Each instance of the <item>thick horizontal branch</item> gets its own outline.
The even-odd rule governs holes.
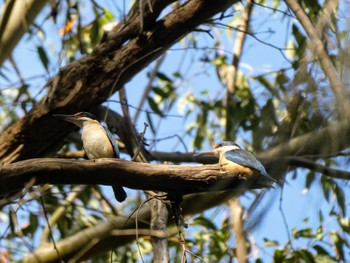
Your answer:
[[[179,195],[209,191],[214,190],[223,190],[235,188],[248,187],[252,182],[242,179],[242,176],[220,172],[220,165],[201,165],[197,166],[183,165],[163,165],[139,163],[117,159],[101,159],[94,161],[81,161],[53,158],[42,158],[40,159],[31,159],[3,166],[0,172],[0,195],[5,195],[24,188],[30,181],[30,185],[51,184],[94,184],[109,185],[118,184],[133,189],[159,191],[166,192],[172,195]]]
[[[350,172],[332,168],[317,163],[313,160],[305,157],[289,156],[280,158],[262,159],[260,160],[269,172],[272,177],[278,177],[274,171],[274,170],[289,166],[292,166],[296,168],[306,168],[322,174],[333,178],[338,179],[350,180]],[[217,158],[213,156],[194,156],[194,152],[183,153],[179,152],[167,152],[149,151],[152,160],[167,162],[184,163],[189,162],[207,164],[214,164],[218,162]],[[68,152],[57,157],[64,158],[83,158],[85,154],[84,151],[79,151],[75,152]],[[336,157],[332,155],[331,157]]]

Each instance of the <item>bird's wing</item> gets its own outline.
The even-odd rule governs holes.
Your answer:
[[[114,153],[115,157],[114,155],[115,158],[119,158],[120,154],[119,153],[119,149],[116,143],[116,141],[114,137],[107,127],[105,127],[103,126],[104,129],[108,138],[112,145]]]
[[[263,165],[256,159],[254,155],[247,151],[241,149],[237,149],[237,150],[225,152],[224,154],[225,158],[231,161],[241,165],[258,171],[263,175],[269,177],[270,177],[267,173]]]
[[[122,202],[127,198],[127,194],[121,185],[112,185],[112,187],[114,194],[115,197],[118,202]],[[115,157],[115,158],[119,158],[120,154],[119,153],[119,149],[116,143],[116,141],[113,135],[109,130],[107,127],[103,126],[104,129],[108,138],[112,145]]]

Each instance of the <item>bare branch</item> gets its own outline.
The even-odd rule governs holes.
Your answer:
[[[270,159],[278,158],[282,156],[290,156],[313,155],[317,154],[322,155],[335,152],[339,152],[346,149],[350,146],[350,125],[349,121],[334,121],[328,126],[315,132],[311,132],[294,138],[285,143],[280,144],[265,151],[259,154],[258,153],[258,157]]]
[[[150,227],[151,231],[166,231],[168,222],[168,210],[165,204],[162,200],[152,199],[150,202],[151,218]],[[164,262],[170,262],[170,257],[169,252],[168,241],[167,237],[151,236],[151,242],[153,249],[153,261],[161,263]]]
[[[129,188],[134,189],[161,191],[168,193],[175,197],[185,194],[208,191],[229,189],[240,187],[249,186],[256,178],[239,179],[238,174],[233,174],[221,173],[219,165],[204,165],[196,166],[174,165],[159,165],[142,163],[138,163],[116,159],[98,159],[93,162],[88,160],[84,161],[77,161],[65,159],[51,158],[42,158],[22,161],[3,166],[0,172],[0,195],[4,195],[23,188],[26,183],[32,179],[35,180],[33,185],[38,185],[47,183],[54,184],[93,184],[112,185],[116,183]]]
[[[305,158],[299,157],[288,157],[286,159],[289,164],[289,165],[297,167],[303,167],[313,171],[318,172],[324,175],[331,177],[335,179],[343,179],[350,180],[350,172],[332,168],[319,164],[314,161],[309,160]]]
[[[247,242],[246,237],[246,233],[244,228],[243,219],[243,208],[239,201],[238,197],[237,199],[234,199],[230,200],[229,205],[231,217],[231,222],[235,236],[236,242],[237,258],[239,263],[244,263],[248,262],[247,252],[247,248],[246,244]]]

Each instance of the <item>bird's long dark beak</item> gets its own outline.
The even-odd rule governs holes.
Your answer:
[[[192,155],[196,157],[199,156],[218,156],[219,154],[219,152],[218,151],[214,149],[214,150],[203,152]]]
[[[57,118],[65,121],[70,122],[75,124],[77,120],[77,117],[74,115],[57,114],[53,114],[53,116]]]

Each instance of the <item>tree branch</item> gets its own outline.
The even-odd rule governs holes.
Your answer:
[[[314,161],[306,159],[307,158],[297,157],[287,157],[286,160],[287,161],[289,165],[296,167],[301,167],[306,168],[313,171],[318,172],[324,175],[331,177],[335,179],[341,179],[350,180],[350,172],[332,168],[319,164]]]
[[[233,174],[221,173],[219,165],[203,165],[199,166],[171,165],[159,165],[142,163],[138,163],[116,159],[98,159],[93,162],[88,160],[84,161],[78,161],[65,159],[51,158],[41,158],[22,161],[3,166],[0,171],[0,195],[4,195],[23,188],[28,182],[32,182],[32,185],[38,185],[47,183],[54,184],[91,184],[112,185],[116,183],[123,186],[133,189],[159,191],[166,192],[175,196],[192,193],[246,187],[253,183],[256,178],[239,179],[239,174]]]
[[[282,143],[265,151],[258,154],[259,158],[273,159],[285,156],[317,155],[321,155],[326,154],[332,152],[339,152],[350,147],[350,125],[349,121],[334,121],[326,127],[319,130],[315,132],[311,132],[294,138],[285,143]]]
[[[244,263],[248,262],[247,251],[247,247],[246,232],[244,228],[243,215],[243,208],[241,204],[240,203],[239,198],[235,198],[237,199],[231,199],[229,202],[229,206],[231,217],[231,224],[233,228],[233,231],[235,235],[236,245],[236,253],[237,259],[239,263]]]

